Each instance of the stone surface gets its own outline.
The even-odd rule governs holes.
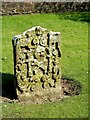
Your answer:
[[[62,94],[61,84],[60,75],[61,77],[60,62],[61,53],[60,50],[60,33],[58,32],[53,32],[39,26],[36,26],[26,31],[19,35],[16,35],[12,40],[13,44],[14,56],[14,70],[16,78],[16,86],[18,98],[22,99],[26,99],[26,97],[30,99],[37,96],[42,97],[46,96],[47,99],[49,96],[50,100],[53,96],[54,100],[56,97],[61,98]],[[55,95],[55,98],[54,97]]]
[[[6,2],[2,2],[2,6],[0,10],[0,15],[10,15],[25,14],[40,13],[57,13],[68,12],[66,11],[70,12],[73,11],[71,12],[79,11],[77,12],[82,12],[89,11],[89,3],[87,2],[75,2],[76,1],[74,0],[74,2]],[[15,10],[16,8],[16,12]]]

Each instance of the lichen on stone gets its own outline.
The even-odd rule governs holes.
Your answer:
[[[24,95],[28,93],[30,96],[35,93],[40,93],[42,94],[46,89],[46,93],[52,91],[54,91],[54,89],[61,86],[60,81],[61,72],[60,65],[60,59],[61,55],[60,46],[60,33],[58,32],[53,32],[39,26],[36,26],[24,32],[20,35],[15,36],[12,41],[13,41],[14,55],[14,70],[17,82],[17,93],[19,97],[24,94]],[[61,95],[60,91],[57,91],[58,95]],[[19,92],[22,91],[24,92]]]

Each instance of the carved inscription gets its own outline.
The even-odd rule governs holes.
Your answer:
[[[59,82],[60,80],[60,66],[59,68],[61,54],[60,51],[60,43],[59,45],[60,39],[60,33],[58,32],[53,32],[46,29],[39,27],[41,26],[36,26],[26,31],[20,35],[13,38],[13,43],[15,50],[14,57],[16,61],[15,64],[15,72],[19,89],[19,90],[21,93],[26,92],[33,92],[37,91],[38,86],[39,87],[45,89],[53,87],[54,89]]]

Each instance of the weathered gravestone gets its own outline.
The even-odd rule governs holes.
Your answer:
[[[38,98],[52,99],[61,98],[62,95],[62,91],[60,81],[61,72],[60,67],[60,59],[61,55],[60,50],[60,33],[58,32],[53,32],[43,28],[39,26],[36,26],[26,31],[21,34],[14,37],[12,41],[13,42],[14,58],[14,70],[16,78],[17,86],[16,86],[18,98],[21,99],[27,98],[31,99],[37,96],[35,99],[36,100],[38,96]]]

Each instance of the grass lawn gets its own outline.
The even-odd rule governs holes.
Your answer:
[[[12,39],[14,35],[20,34],[26,30],[34,26],[38,25],[45,28],[49,29],[49,30],[61,32],[61,44],[62,58],[61,63],[62,75],[68,78],[71,78],[75,80],[80,82],[82,86],[82,91],[80,95],[67,98],[62,101],[57,101],[52,103],[48,103],[40,105],[39,104],[33,105],[28,104],[12,103],[2,103],[2,112],[3,118],[84,118],[88,117],[88,51],[88,24],[85,20],[79,21],[82,19],[74,19],[76,20],[70,19],[70,14],[66,12],[64,16],[64,14],[34,14],[30,15],[12,16],[3,16],[2,19],[2,59],[3,57],[2,64],[2,73],[4,74],[3,81],[3,83],[7,82],[7,80],[10,80],[4,75],[6,74],[14,74],[13,61],[13,56]],[[78,15],[80,13],[76,13],[78,17]],[[69,17],[65,17],[68,16],[69,14]]]

